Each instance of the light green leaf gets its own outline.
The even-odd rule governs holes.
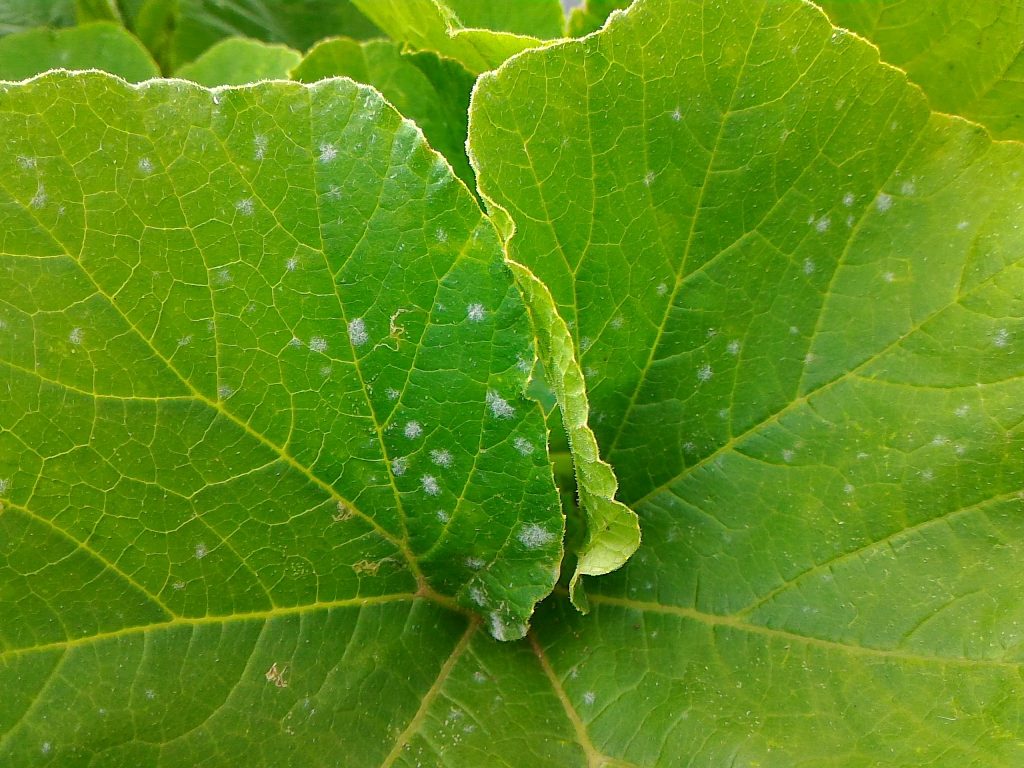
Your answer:
[[[502,640],[521,636],[534,604],[551,590],[561,558],[563,520],[546,455],[544,414],[521,394],[533,359],[530,323],[492,226],[417,128],[366,87],[338,78],[311,87],[281,83],[212,92],[181,81],[153,81],[139,88],[98,73],[52,75],[0,89],[2,255],[0,259],[0,504],[0,686],[11,693],[0,705],[0,764],[19,765],[49,754],[65,763],[88,751],[107,765],[186,765],[251,756],[254,734],[280,719],[263,755],[322,765],[315,739],[300,747],[276,729],[318,729],[357,764],[376,764],[391,750],[453,650],[482,626]]]
[[[523,2],[492,2],[488,0],[442,0],[443,4],[449,7],[463,27],[508,32],[547,40],[564,37],[566,24],[563,9],[560,0],[527,0]]]
[[[572,9],[568,21],[568,31],[570,36],[577,37],[596,31],[602,27],[611,13],[616,10],[623,10],[631,4],[633,0],[586,0],[582,4]]]
[[[346,76],[375,87],[403,114],[420,126],[432,147],[441,152],[451,164],[455,172],[471,189],[475,189],[475,180],[465,152],[469,98],[475,78],[457,62],[426,52],[402,54],[400,45],[382,40],[359,42],[344,37],[319,42],[292,72],[293,79],[309,83],[329,77]]]
[[[1024,197],[1024,146],[990,141],[981,127],[928,111],[923,96],[861,40],[833,28],[819,10],[801,2],[654,0],[638,3],[597,35],[521,56],[480,79],[471,108],[470,147],[484,197],[505,208],[517,227],[508,251],[547,284],[573,333],[587,380],[595,434],[620,481],[620,498],[640,514],[645,543],[624,568],[589,585],[593,614],[581,619],[558,607],[534,622],[536,638],[593,766],[607,755],[636,766],[1008,766],[1024,762],[1021,722],[1024,607],[1017,588],[1024,560],[1024,235],[1019,225]]]
[[[178,70],[174,75],[207,86],[240,85],[266,80],[287,79],[291,70],[302,60],[300,52],[280,44],[270,44],[247,38],[227,38],[215,44],[196,59]]]
[[[22,80],[52,69],[98,69],[115,74],[131,82],[138,82],[159,76],[159,70],[147,51],[140,42],[120,25],[109,22],[96,22],[78,27],[63,29],[38,29],[6,36],[0,40],[0,80]]]
[[[194,59],[219,40],[228,37],[248,37],[286,45],[304,51],[323,37],[341,35],[357,38],[369,38],[379,35],[380,31],[347,0],[233,0],[229,4],[219,0],[147,0],[135,18],[136,31],[154,53],[166,71],[172,72]]]
[[[3,0],[0,4],[0,36],[22,32],[42,26],[57,27],[72,26],[75,22],[75,8],[72,0]]]
[[[585,613],[589,609],[581,577],[604,575],[621,567],[640,545],[640,533],[637,515],[614,498],[618,485],[612,469],[600,459],[597,443],[588,423],[589,410],[583,373],[576,359],[572,336],[556,309],[550,292],[528,269],[514,262],[509,262],[530,312],[547,376],[546,380],[554,392],[562,414],[561,425],[565,430],[573,460],[578,498],[585,520],[582,544],[577,554],[577,563],[570,584],[570,596],[575,606]]]
[[[882,59],[906,70],[911,80],[923,87],[934,109],[964,116],[980,122],[999,138],[1024,139],[1024,4],[1018,0],[870,0],[819,0],[835,24],[861,34],[880,47]]]
[[[545,45],[545,40],[537,35],[487,28],[475,28],[463,23],[450,3],[439,0],[351,0],[359,9],[394,40],[421,50],[432,51],[459,62],[474,74],[493,69],[512,56],[524,50]],[[476,7],[476,13],[472,17],[481,20],[504,19],[506,26],[514,26],[518,29],[529,28],[529,23],[511,24],[507,22],[516,19],[517,13],[529,5],[503,4],[505,11],[497,10],[492,14],[485,10],[479,0],[465,0],[460,6],[463,12]],[[547,28],[542,25],[538,32]]]
[[[108,21],[121,23],[123,20],[116,0],[75,0],[75,11],[77,22],[81,24],[96,21]]]

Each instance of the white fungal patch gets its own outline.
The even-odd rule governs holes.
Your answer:
[[[77,346],[82,344],[84,337],[84,333],[82,327],[74,327],[69,334],[68,339],[70,343]]]
[[[843,206],[850,207],[855,203],[855,195],[851,192],[846,192],[842,199]]]
[[[737,340],[731,340],[728,344],[726,349],[728,353],[733,356],[737,356],[741,349],[741,343]]]
[[[385,390],[385,394],[389,400],[393,401],[399,399],[400,393],[397,389],[389,387]]]
[[[529,441],[523,437],[517,436],[513,442],[514,447],[521,455],[526,456],[532,454],[536,447]]]
[[[193,339],[192,335],[188,335],[179,339],[177,343],[177,347],[187,347],[192,343]]]
[[[1005,328],[1001,328],[994,334],[993,343],[997,348],[1004,348],[1008,346],[1010,341],[1010,336],[1009,331]]]
[[[144,693],[146,699],[151,701],[156,698],[156,692],[152,689],[146,689]]]
[[[970,406],[963,404],[954,409],[954,413],[958,418],[963,418],[969,415],[970,411]]]
[[[480,322],[484,319],[486,312],[484,306],[480,303],[473,303],[467,306],[467,317],[470,322]]]
[[[879,193],[876,199],[875,204],[878,211],[884,213],[891,209],[893,203],[893,199],[891,195],[884,193]]]
[[[698,368],[697,375],[698,380],[702,382],[707,382],[713,377],[714,373],[710,364],[705,363]]]
[[[960,221],[957,225],[957,229],[961,231],[966,230],[969,226],[969,222],[967,221]]]
[[[231,283],[233,280],[230,270],[226,268],[222,268],[216,273],[215,278],[216,282],[223,285]]]
[[[671,114],[671,117],[674,121],[679,122],[682,120],[682,113],[681,108],[677,106]]]
[[[795,452],[791,449],[784,449],[782,452],[782,457],[784,461],[788,463],[792,461],[795,456]]]
[[[449,513],[444,510],[437,510],[436,516],[439,521],[444,524],[448,523],[451,519]]]
[[[790,326],[789,330],[789,334],[792,335],[798,335],[799,333],[799,328],[795,326]]]
[[[300,348],[303,344],[302,340],[296,337],[292,337],[288,343],[288,346],[294,348]]]
[[[855,490],[854,485],[847,483],[843,488],[845,495],[852,495]]]
[[[453,457],[449,450],[442,449],[435,449],[430,451],[430,457],[432,462],[438,466],[446,468],[451,467],[453,463]]]
[[[319,146],[319,161],[323,163],[330,162],[337,158],[338,154],[337,147],[329,143],[324,143]]]
[[[288,272],[293,272],[297,269],[298,263],[298,259],[294,257],[290,257],[286,262],[285,267]]]
[[[3,494],[7,492],[9,485],[9,480],[6,478],[0,478],[0,494]]]
[[[916,191],[916,184],[912,181],[904,181],[901,185],[900,190],[902,195],[908,196],[913,195]]]
[[[369,338],[365,325],[365,321],[361,318],[355,318],[348,323],[347,328],[349,339],[353,347],[358,347],[368,342]]]
[[[591,706],[595,703],[596,699],[596,694],[592,691],[586,691],[583,695],[582,699],[585,705]]]
[[[194,549],[194,555],[195,559],[200,560],[206,557],[208,553],[208,547],[203,543],[198,543]]]
[[[442,228],[438,228],[435,233],[435,236],[438,242],[441,243],[447,242],[448,238],[448,232]]]
[[[813,274],[816,270],[816,265],[814,261],[808,258],[804,260],[803,265],[803,272],[808,275]]]
[[[496,612],[490,613],[488,622],[491,634],[496,639],[500,641],[505,641],[520,637],[525,633],[525,627],[521,624],[510,624]]]
[[[479,684],[483,684],[487,682],[488,679],[486,674],[481,671],[475,671],[472,676],[474,681]]]
[[[474,586],[469,588],[469,594],[472,601],[477,605],[482,607],[486,605],[487,601],[486,593],[478,586]]]
[[[660,296],[666,295],[668,291],[668,287],[666,283],[660,283],[656,288],[656,293]]]
[[[258,135],[253,138],[254,156],[255,160],[260,161],[264,159],[269,142],[267,135]]]
[[[404,475],[407,469],[407,459],[403,457],[392,459],[391,464],[391,470],[393,475],[397,477]]]
[[[515,414],[515,409],[503,398],[498,393],[493,390],[488,390],[486,397],[486,403],[493,416],[497,418],[512,418]]]
[[[473,570],[479,570],[485,567],[486,563],[482,558],[470,557],[465,560],[466,566]]]
[[[236,202],[235,207],[238,212],[246,216],[251,216],[254,212],[255,206],[252,198],[245,198]]]
[[[403,431],[406,438],[413,439],[420,437],[422,435],[423,431],[421,424],[417,421],[413,420],[406,424]]]
[[[537,549],[549,543],[554,540],[555,535],[537,524],[531,523],[522,527],[517,535],[517,539],[528,549]]]
[[[645,186],[650,187],[656,179],[656,174],[652,171],[647,172],[644,177],[644,182]]]
[[[950,441],[946,436],[942,435],[936,435],[930,443],[934,446],[941,446],[948,445]]]
[[[920,471],[919,475],[924,482],[931,482],[934,478],[934,472],[931,468],[927,468]]]
[[[828,216],[823,216],[815,223],[815,228],[817,232],[822,233],[826,232],[831,226],[831,218]]]
[[[154,167],[150,158],[146,157],[142,157],[138,162],[137,167],[142,174],[147,175],[153,172]]]
[[[621,315],[614,317],[610,323],[611,328],[617,330],[622,328],[624,324],[624,319]]]
[[[32,208],[37,209],[41,208],[46,204],[48,197],[44,185],[39,183],[35,194],[29,204]]]
[[[441,493],[441,488],[436,478],[432,475],[425,475],[421,477],[421,485],[423,489],[428,495],[437,496]]]
[[[892,271],[888,271],[883,273],[882,277],[885,282],[889,283],[893,283],[895,280],[895,275]]]
[[[50,754],[52,751],[52,743],[49,741],[43,741],[40,747],[41,754],[46,755]]]
[[[326,353],[328,346],[327,340],[319,336],[313,336],[309,342],[309,347],[311,351],[319,353]]]

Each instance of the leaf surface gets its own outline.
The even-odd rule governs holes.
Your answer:
[[[469,97],[476,78],[454,60],[442,58],[430,52],[403,53],[399,44],[381,40],[360,42],[347,38],[335,38],[319,42],[292,71],[292,79],[309,83],[329,77],[344,76],[374,86],[403,114],[420,126],[432,147],[441,152],[451,164],[455,172],[471,189],[475,189],[475,179],[465,152]]]
[[[471,108],[470,145],[483,196],[517,223],[509,254],[545,282],[573,333],[587,383],[595,434],[620,481],[619,497],[639,513],[645,542],[624,568],[592,583],[588,618],[556,605],[534,623],[537,645],[594,766],[607,757],[634,765],[886,766],[1015,764],[1023,759],[1021,674],[1024,609],[1015,587],[1024,561],[1024,320],[1023,147],[991,142],[979,126],[929,112],[923,97],[865,43],[832,27],[818,10],[801,2],[640,2],[597,35],[521,56],[480,79]]]
[[[452,655],[486,630],[504,639],[520,636],[536,601],[551,591],[561,558],[562,518],[545,451],[544,414],[521,394],[534,356],[529,319],[504,262],[498,237],[469,193],[414,127],[370,89],[340,78],[309,87],[281,82],[212,92],[181,81],[152,81],[139,89],[99,73],[49,76],[0,90],[0,133],[5,139],[0,209],[5,235],[0,266],[0,498],[0,678],[9,695],[0,707],[0,764],[49,759],[110,765],[177,765],[254,758],[252,734],[270,727],[261,757],[325,764],[315,740],[297,749],[284,734],[296,728],[342,743],[352,764],[376,764],[393,749]]]
[[[72,0],[4,0],[0,5],[0,36],[22,32],[42,26],[57,27],[70,26],[75,23],[75,8]]]
[[[841,0],[821,0],[820,4],[836,24],[861,34],[879,46],[883,59],[906,70],[911,80],[923,87],[934,109],[968,117],[983,124],[998,138],[1024,139],[1024,4],[1016,0],[991,0],[987,2],[965,2],[961,0],[863,0],[856,2]]]
[[[119,76],[131,82],[138,82],[159,76],[159,70],[144,46],[120,25],[109,22],[96,22],[76,27],[61,29],[36,29],[0,38],[0,80],[23,80],[53,69],[99,69]]]
[[[524,50],[544,45],[550,27],[543,21],[549,14],[542,7],[558,4],[545,0],[535,3],[508,3],[496,4],[479,0],[462,0],[458,5],[442,0],[351,0],[355,5],[396,42],[405,43],[419,50],[430,51],[459,62],[474,74],[493,69],[512,56]],[[460,17],[458,12],[477,22],[501,23],[499,28],[474,27]],[[535,19],[535,9],[543,10],[539,17]]]
[[[613,11],[625,9],[631,4],[633,0],[585,0],[583,3],[572,9],[568,19],[568,32],[570,36],[579,37],[597,30],[603,26]]]
[[[301,53],[281,44],[270,44],[248,38],[235,37],[219,41],[193,61],[180,68],[174,75],[208,87],[228,85],[242,85],[265,80],[288,79],[289,73],[302,59]]]

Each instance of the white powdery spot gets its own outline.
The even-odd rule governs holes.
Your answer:
[[[439,466],[447,468],[452,466],[453,460],[452,454],[448,450],[442,449],[435,449],[430,451],[430,457],[433,463]]]
[[[154,700],[156,697],[156,692],[152,689],[146,689],[144,695],[147,700]]]
[[[328,346],[327,342],[323,337],[315,336],[310,339],[309,343],[309,347],[313,352],[322,353],[326,352]]]
[[[656,293],[660,296],[666,295],[668,291],[668,287],[666,283],[660,283],[656,288]]]
[[[192,343],[193,339],[192,335],[188,335],[179,339],[177,343],[178,347],[187,347]]]
[[[846,495],[852,495],[855,490],[854,486],[851,484],[845,484],[843,490]]]
[[[946,436],[942,435],[936,435],[930,443],[934,446],[943,446],[949,444],[949,440]]]
[[[486,563],[483,559],[475,557],[471,557],[466,559],[465,563],[470,569],[477,570],[483,569]]]
[[[895,274],[891,271],[883,273],[882,277],[885,282],[890,283],[895,282]]]
[[[931,482],[934,478],[934,472],[931,468],[926,468],[919,473],[921,479],[925,482]]]
[[[153,172],[154,167],[151,159],[147,157],[144,157],[139,160],[138,165],[138,170],[142,173],[147,175]]]
[[[439,521],[444,524],[448,523],[451,519],[449,513],[444,510],[437,510],[436,516]]]
[[[707,382],[712,378],[714,374],[713,370],[710,364],[704,364],[697,370],[697,377],[700,382]]]
[[[488,390],[486,397],[486,402],[493,416],[497,418],[512,418],[515,414],[515,409],[494,390]]]
[[[733,356],[737,356],[741,349],[741,343],[737,340],[731,340],[728,344],[726,349],[728,353]]]
[[[799,328],[795,326],[790,326],[789,331],[790,335],[798,335],[799,333]]]
[[[398,399],[400,395],[399,391],[396,389],[388,387],[385,391],[385,393],[388,399],[393,401]]]
[[[480,303],[473,303],[467,306],[467,318],[472,322],[480,322],[484,319],[486,312],[484,306]]]
[[[795,454],[793,450],[789,449],[782,450],[782,457],[785,462],[790,463],[794,458]]]
[[[826,232],[830,228],[831,224],[831,218],[828,216],[823,216],[816,222],[815,227],[818,233],[822,233]]]
[[[961,231],[966,230],[969,226],[969,222],[967,221],[960,221],[957,225],[957,229]]]
[[[43,184],[39,183],[35,194],[29,203],[32,208],[37,209],[42,208],[47,201],[48,197]]]
[[[293,272],[297,269],[298,263],[297,258],[293,257],[287,260],[285,265],[288,272]]]
[[[970,411],[970,406],[964,404],[959,406],[954,410],[954,414],[958,417],[963,418],[969,415]]]
[[[288,343],[288,346],[294,348],[299,348],[304,344],[300,339],[296,337],[292,337]]]
[[[518,638],[525,634],[525,627],[521,624],[509,623],[496,612],[489,613],[489,626],[492,636],[499,641],[505,641]]]
[[[245,198],[236,202],[235,207],[237,211],[243,215],[248,216],[252,215],[254,212],[254,202],[252,198]]]
[[[645,186],[650,187],[653,183],[655,181],[656,175],[653,171],[649,171],[644,177],[644,182]]]
[[[436,231],[435,236],[438,242],[442,243],[447,242],[448,238],[448,233],[442,228],[438,228]]]
[[[514,439],[513,444],[515,448],[521,455],[526,456],[534,452],[535,446],[528,440],[520,436],[519,436]]]
[[[585,705],[591,706],[595,703],[596,699],[596,694],[592,691],[586,691],[583,695],[582,699]]]
[[[84,337],[84,333],[82,327],[75,327],[70,332],[68,338],[70,343],[77,346],[82,344]]]
[[[855,201],[855,196],[852,192],[848,192],[843,195],[842,201],[843,205],[847,207],[851,207]]]
[[[198,543],[195,547],[194,551],[194,555],[197,560],[200,560],[206,557],[208,553],[208,547],[203,543]]]
[[[414,420],[407,423],[404,428],[404,434],[406,438],[413,439],[420,437],[422,435],[423,431],[422,427],[419,422]]]
[[[482,607],[486,605],[487,601],[486,593],[478,586],[474,586],[469,588],[469,594],[472,601],[477,605]]]
[[[816,265],[814,261],[808,258],[804,260],[803,265],[803,272],[808,275],[813,274],[816,270]]]
[[[916,184],[912,181],[906,181],[901,184],[900,190],[902,195],[908,196],[913,195],[916,191]]]
[[[621,316],[615,316],[610,323],[611,328],[618,330],[622,328],[624,324],[624,318]]]
[[[428,495],[437,496],[441,493],[441,489],[437,480],[433,475],[425,475],[421,477],[421,484],[424,490]]]
[[[535,523],[531,523],[522,527],[520,531],[517,535],[517,539],[528,549],[537,549],[551,542],[555,538],[554,534]]]
[[[487,682],[488,678],[486,674],[481,671],[477,671],[473,673],[473,681],[479,684],[483,684]]]
[[[319,162],[326,163],[332,161],[338,156],[338,150],[334,145],[329,143],[320,144],[319,151]]]
[[[1010,337],[1009,331],[1004,328],[997,330],[992,343],[999,348],[1004,348],[1009,345]]]
[[[9,480],[6,478],[0,478],[0,494],[3,494],[7,492],[9,485]]]
[[[264,159],[269,141],[267,135],[258,135],[253,138],[254,152],[254,158],[259,161]]]
[[[369,338],[365,325],[365,321],[361,318],[355,318],[349,322],[347,328],[350,341],[353,347],[358,347],[368,342]]]
[[[391,463],[391,470],[394,476],[401,476],[407,471],[407,459],[403,457],[395,458]]]
[[[893,203],[893,199],[891,195],[884,193],[879,193],[876,199],[875,204],[878,211],[884,213],[891,209]]]
[[[40,751],[43,755],[47,755],[51,753],[52,749],[52,743],[49,741],[44,741],[40,747]]]
[[[670,114],[672,119],[677,122],[681,121],[682,117],[681,107],[676,107],[674,111]]]

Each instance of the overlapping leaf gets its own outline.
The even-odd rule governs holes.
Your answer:
[[[1020,677],[1024,610],[1014,588],[1024,559],[1024,350],[1024,239],[1020,227],[1024,155],[1020,145],[992,143],[977,126],[927,112],[924,98],[866,44],[830,26],[820,12],[799,2],[641,2],[597,36],[522,56],[481,80],[471,110],[470,142],[484,196],[504,208],[518,227],[509,251],[545,282],[572,328],[586,377],[598,441],[621,479],[621,497],[641,514],[645,544],[623,570],[592,585],[593,616],[580,620],[556,610],[537,626],[538,643],[580,724],[581,745],[637,765],[1007,765],[1022,759]]]
[[[287,79],[291,70],[303,59],[300,53],[284,45],[267,43],[247,38],[227,38],[215,44],[196,59],[180,68],[174,75],[207,86],[240,85],[273,79]]]
[[[827,11],[834,23],[863,35],[879,46],[883,59],[906,70],[910,78],[923,88],[935,109],[965,116],[982,123],[999,138],[1024,139],[1024,4],[1017,0],[988,0],[984,2],[967,2],[961,0],[820,0],[820,5]]]
[[[38,28],[0,38],[0,80],[22,80],[52,69],[98,69],[115,74],[129,81],[138,82],[159,76],[159,69],[143,45],[121,26],[108,22],[96,22],[76,27],[61,29]]]
[[[542,412],[520,396],[533,358],[530,326],[492,226],[418,130],[368,89],[339,78],[311,87],[278,83],[213,93],[180,81],[154,81],[137,90],[105,74],[57,75],[3,88],[1,97],[3,250],[0,289],[0,456],[0,676],[11,695],[1,706],[0,762],[95,760],[104,764],[179,764],[252,757],[253,718],[311,719],[318,708],[336,730],[361,733],[360,744],[345,747],[357,764],[381,760],[401,740],[396,725],[412,717],[448,654],[477,629],[463,613],[480,612],[489,631],[502,639],[520,636],[535,602],[551,590],[561,558],[562,520],[545,450]],[[270,740],[264,757],[295,753],[285,740]],[[311,742],[300,752],[318,765]]]

